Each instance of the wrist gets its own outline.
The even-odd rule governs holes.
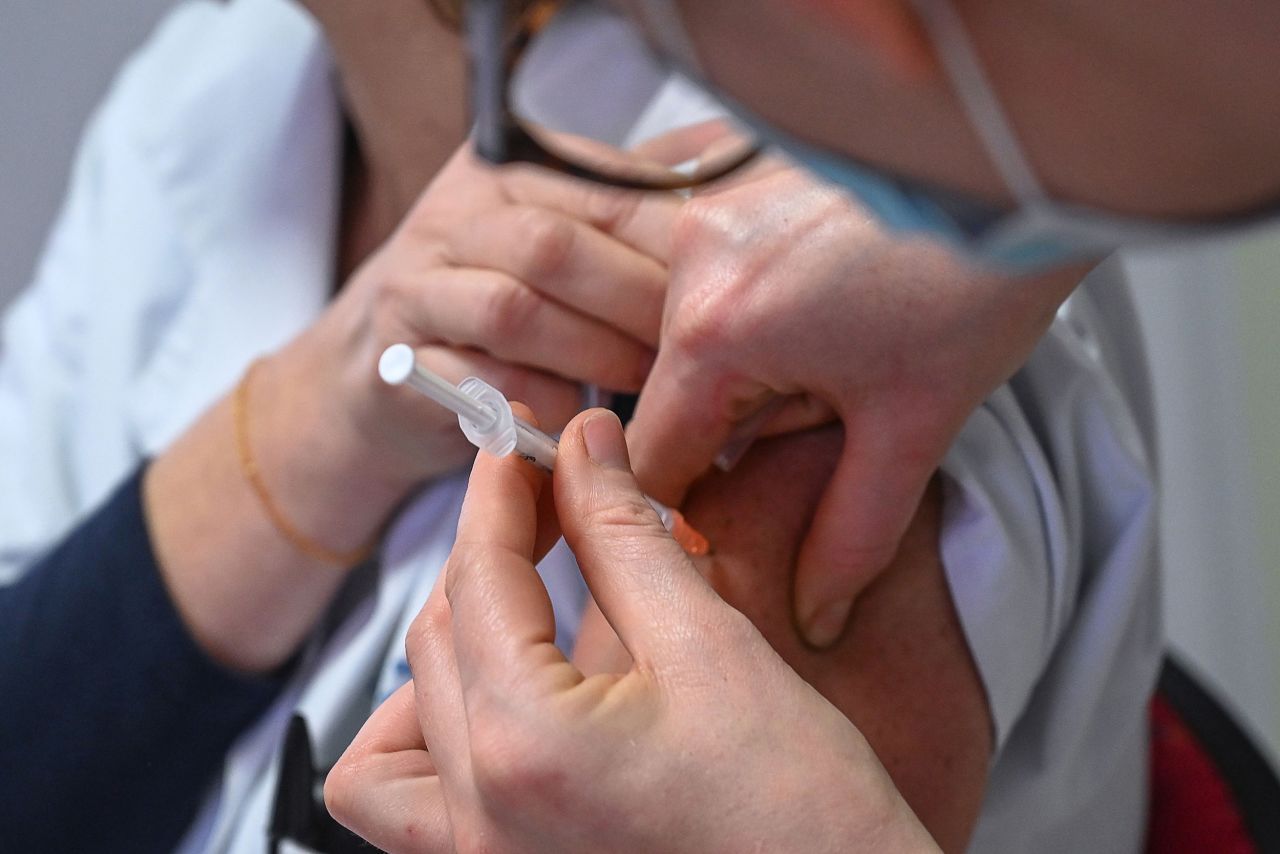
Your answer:
[[[247,435],[263,482],[279,509],[303,535],[333,551],[356,551],[374,538],[394,508],[414,486],[414,479],[379,460],[378,452],[359,436],[317,379],[315,370],[301,374],[284,353],[261,360],[253,374],[245,413],[252,423]]]

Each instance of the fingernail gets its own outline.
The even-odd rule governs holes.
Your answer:
[[[821,649],[831,646],[842,634],[848,619],[853,601],[852,597],[832,602],[818,608],[801,627],[806,640],[811,646]]]
[[[606,410],[588,417],[582,428],[584,440],[589,457],[598,464],[606,468],[621,469],[629,469],[629,457],[621,424],[616,415]]]

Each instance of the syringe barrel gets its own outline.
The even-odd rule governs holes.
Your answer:
[[[555,439],[518,417],[515,419],[516,437],[516,453],[526,460],[542,468],[549,473],[553,471],[558,451],[558,444]]]
[[[380,359],[379,374],[390,385],[407,384],[458,415],[460,428],[476,446],[499,456],[515,453],[549,473],[554,471],[558,450],[558,440],[514,415],[509,403],[501,392],[478,378],[470,377],[455,386],[417,363],[413,350],[408,345],[398,344],[387,348]],[[689,525],[678,512],[650,498],[650,502],[664,525],[689,554],[706,554],[710,548],[706,539]]]
[[[555,439],[514,414],[510,404],[500,390],[475,377],[468,377],[459,384],[458,391],[484,410],[489,417],[488,425],[481,427],[466,417],[460,416],[459,423],[469,440],[478,447],[498,456],[514,453],[552,473],[559,445]]]

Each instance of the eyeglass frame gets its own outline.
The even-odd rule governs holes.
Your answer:
[[[761,152],[760,146],[752,146],[719,168],[688,176],[673,171],[667,179],[630,178],[606,172],[561,156],[545,146],[521,124],[511,106],[511,83],[516,69],[533,39],[541,32],[567,0],[536,0],[518,16],[514,35],[508,36],[508,0],[468,0],[464,10],[465,34],[468,53],[473,146],[481,158],[495,165],[529,163],[577,178],[620,189],[664,191],[688,190],[704,186],[739,170],[755,159]]]

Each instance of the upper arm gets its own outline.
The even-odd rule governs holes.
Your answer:
[[[941,489],[930,486],[891,566],[857,600],[847,631],[832,648],[818,652],[806,646],[793,626],[791,597],[796,553],[843,441],[838,427],[763,442],[730,474],[715,475],[698,486],[684,506],[687,517],[713,542],[715,551],[699,565],[725,599],[748,616],[785,660],[849,717],[865,736],[907,800],[945,850],[963,850],[973,828],[981,804],[992,747],[992,724],[984,687],[966,641],[940,557]]]

